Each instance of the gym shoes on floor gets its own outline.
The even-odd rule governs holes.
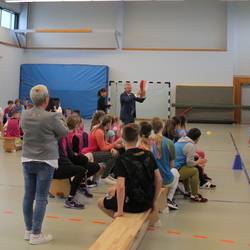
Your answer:
[[[30,238],[29,243],[32,245],[44,244],[50,242],[52,239],[53,241],[53,239],[52,235],[48,234],[48,235],[39,234],[39,235],[30,234]]]
[[[172,210],[178,210],[179,208],[177,204],[173,201],[169,199],[167,199],[167,203],[169,208]]]
[[[209,182],[207,182],[199,187],[201,188],[199,189],[215,189],[216,187],[216,185],[215,185],[208,181]]]
[[[31,236],[32,231],[25,230],[24,236],[24,240],[29,241],[30,239],[30,234]]]
[[[79,202],[73,199],[66,199],[64,205],[65,208],[76,209],[81,210],[85,208],[84,204],[82,204]]]
[[[84,186],[86,187],[82,187],[79,189],[80,193],[81,193],[87,197],[88,198],[93,198],[93,194],[91,194],[88,188],[89,187]]]
[[[88,188],[92,188],[97,186],[97,182],[96,181],[88,180],[87,181],[87,186]]]
[[[204,203],[208,201],[208,199],[203,197],[201,194],[196,194],[198,195],[191,195],[190,200],[191,198],[191,201]]]

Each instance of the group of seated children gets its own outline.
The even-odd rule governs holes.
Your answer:
[[[168,187],[167,201],[169,208],[177,210],[178,206],[174,200],[175,190],[179,187],[184,196],[195,202],[204,202],[208,201],[199,192],[199,188],[216,188],[204,171],[207,160],[203,151],[198,151],[196,147],[202,133],[198,128],[186,129],[186,120],[184,116],[176,116],[164,122],[158,117],[153,118],[151,122],[142,121],[139,125],[129,124],[123,127],[119,120],[106,113],[106,110],[100,110],[94,113],[89,134],[84,131],[84,124],[79,112],[66,109],[64,113],[70,131],[67,137],[61,139],[58,144],[60,154],[59,167],[54,174],[55,179],[70,179],[70,189],[69,194],[64,204],[66,208],[82,209],[85,207],[76,198],[77,191],[90,198],[94,197],[87,188],[95,186],[102,180],[114,184],[106,197],[98,202],[100,208],[110,215],[121,216],[123,211],[139,212],[153,206],[161,185]],[[20,111],[24,108],[30,108],[28,104],[23,107],[18,99],[15,106],[10,100],[4,112],[6,130],[5,135],[17,137],[21,135],[19,123]],[[59,103],[54,112],[61,112]],[[106,95],[100,92],[100,96]]]
[[[83,121],[77,113],[69,115],[67,119],[67,123],[70,131],[67,137],[62,139],[59,144],[60,156],[58,169],[55,173],[54,178],[59,179],[68,178],[72,178],[70,194],[65,203],[65,207],[81,209],[84,208],[84,204],[80,204],[74,197],[77,189],[88,197],[93,197],[87,187],[97,185],[100,179],[105,180],[109,179],[114,186],[109,191],[107,197],[98,201],[100,208],[109,214],[113,214],[117,216],[121,215],[121,207],[126,211],[132,211],[137,212],[145,209],[149,206],[148,202],[151,198],[151,207],[157,192],[157,185],[162,182],[162,185],[167,187],[169,191],[166,198],[169,208],[177,210],[179,208],[174,199],[175,191],[179,186],[185,197],[195,202],[205,202],[208,200],[199,193],[199,188],[215,188],[210,179],[204,172],[204,168],[207,161],[204,156],[204,152],[198,152],[196,146],[201,135],[200,129],[194,128],[187,131],[185,117],[174,117],[164,123],[160,118],[153,118],[151,122],[142,122],[138,125],[133,124],[129,124],[123,127],[117,118],[114,119],[111,115],[107,114],[103,111],[97,111],[93,116],[91,127],[87,137],[84,128]],[[157,170],[159,168],[160,178],[157,177]],[[151,191],[148,182],[152,182]],[[85,142],[87,138],[87,146]]]
[[[193,128],[188,131],[186,129],[186,122],[185,117],[175,117],[164,123],[160,118],[156,117],[150,122],[141,122],[139,126],[135,124],[128,124],[122,130],[122,137],[126,151],[118,156],[113,168],[113,172],[117,180],[116,185],[110,188],[106,196],[98,201],[99,208],[111,217],[123,216],[123,212],[142,212],[155,207],[155,202],[159,191],[159,187],[164,186],[168,187],[169,192],[166,198],[169,208],[177,211],[178,207],[173,198],[179,183],[183,183],[184,187],[184,196],[195,202],[207,202],[207,199],[202,196],[199,192],[199,188],[213,188],[217,187],[209,182],[210,178],[204,173],[204,168],[207,161],[204,157],[199,157],[196,147],[201,135],[201,131],[197,128]],[[164,131],[171,134],[171,139],[163,135]],[[178,123],[181,119],[182,123]]]

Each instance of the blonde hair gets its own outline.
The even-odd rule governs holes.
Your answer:
[[[156,158],[159,159],[161,158],[162,150],[162,144],[163,136],[159,134],[158,134],[163,128],[163,121],[158,117],[154,117],[152,120],[152,126],[153,130],[156,135],[154,136],[154,140],[156,147],[157,152],[156,153]]]
[[[49,95],[49,93],[47,87],[44,85],[37,85],[32,88],[31,87],[30,93],[30,97],[34,105],[39,107],[40,106],[44,103],[45,103],[46,99]]]

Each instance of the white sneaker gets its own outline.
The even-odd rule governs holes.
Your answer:
[[[31,234],[30,237],[30,241],[28,242],[32,245],[44,244],[49,242],[49,241],[53,240],[53,239],[52,235],[48,234],[49,235],[43,235],[42,233],[38,235]]]
[[[24,236],[24,240],[29,241],[30,239],[31,231],[29,231],[25,230]]]

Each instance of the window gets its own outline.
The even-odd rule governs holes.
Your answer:
[[[17,29],[18,27],[18,14],[15,13],[9,10],[3,9],[2,10],[0,6],[0,26],[11,29]]]

